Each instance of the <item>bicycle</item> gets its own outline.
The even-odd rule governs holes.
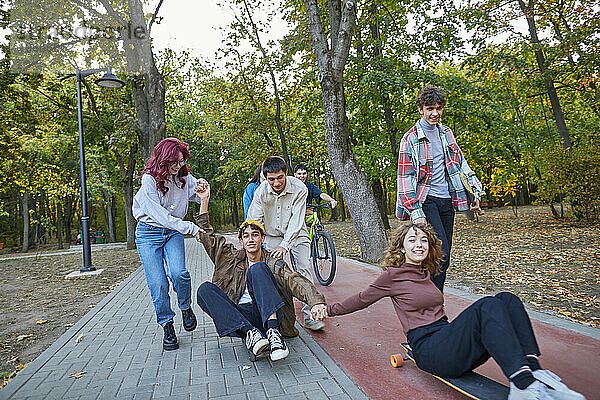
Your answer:
[[[310,222],[309,237],[311,244],[311,255],[313,267],[317,279],[321,285],[326,286],[330,285],[335,277],[336,267],[336,255],[333,241],[329,233],[325,231],[324,227],[320,219],[320,209],[325,206],[330,207],[330,203],[324,203],[320,204],[309,204],[306,206],[316,210],[306,221],[308,227]],[[290,259],[293,269],[296,270],[296,265],[292,254],[290,252]]]

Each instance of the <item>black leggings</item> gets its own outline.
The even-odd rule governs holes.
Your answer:
[[[451,322],[444,318],[432,324],[414,329],[408,332],[408,340],[411,345],[417,365],[423,370],[442,377],[457,377],[481,365],[491,357],[498,363],[505,375],[509,377],[521,367],[528,364],[525,354],[539,355],[539,350],[529,318],[520,299],[511,293],[503,292],[493,296],[487,296],[477,301],[462,312]]]

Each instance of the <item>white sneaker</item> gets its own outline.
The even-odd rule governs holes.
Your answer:
[[[253,328],[247,332],[245,342],[246,346],[254,355],[258,355],[265,350],[266,347],[269,346],[269,342],[257,328]]]
[[[551,396],[549,388],[541,382],[536,380],[536,381],[523,390],[519,389],[511,382],[510,385],[510,390],[508,400],[553,400],[555,399]]]
[[[289,355],[289,350],[285,344],[278,329],[271,328],[267,330],[267,334],[268,340],[270,344],[270,357],[272,361],[281,360]]]
[[[585,400],[585,397],[583,395],[568,388],[565,384],[561,382],[561,378],[549,370],[544,370],[540,369],[532,372],[534,378],[548,386],[552,389],[552,394],[555,399],[566,400]]]

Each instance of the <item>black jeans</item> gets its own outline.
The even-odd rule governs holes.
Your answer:
[[[427,222],[433,227],[439,238],[442,242],[442,247],[444,254],[444,259],[441,264],[441,269],[438,275],[431,274],[431,279],[438,289],[443,292],[444,283],[446,279],[446,272],[450,263],[450,253],[452,245],[453,227],[455,213],[451,198],[440,198],[432,196],[427,196],[421,208],[425,214]]]
[[[487,296],[473,303],[451,322],[444,318],[432,324],[410,330],[407,336],[413,350],[413,354],[419,368],[436,375],[444,377],[457,377],[481,365],[491,357],[498,363],[507,378],[528,362],[525,355],[532,354],[539,355],[539,350],[529,318],[520,299],[511,293],[504,292],[493,296]]]
[[[199,305],[213,320],[219,336],[239,336],[238,330],[245,326],[253,326],[265,333],[267,319],[275,312],[279,323],[284,315],[280,309],[285,305],[277,289],[275,278],[266,263],[260,262],[251,266],[246,273],[246,284],[250,295],[252,299],[252,303],[235,304],[222,289],[210,282],[204,282],[197,290],[197,301]]]

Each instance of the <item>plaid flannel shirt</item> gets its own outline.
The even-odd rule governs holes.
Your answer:
[[[433,158],[430,150],[431,146],[422,129],[417,122],[403,137],[400,144],[398,163],[396,217],[402,220],[414,219],[425,216],[421,206],[426,199],[431,183],[431,178],[433,174]],[[446,168],[446,178],[449,184],[449,189],[455,209],[459,211],[465,211],[469,209],[466,193],[460,177],[460,172],[464,173],[477,198],[480,199],[480,195],[483,191],[482,185],[466,161],[460,149],[450,128],[438,123],[442,145],[444,152],[444,160]]]

